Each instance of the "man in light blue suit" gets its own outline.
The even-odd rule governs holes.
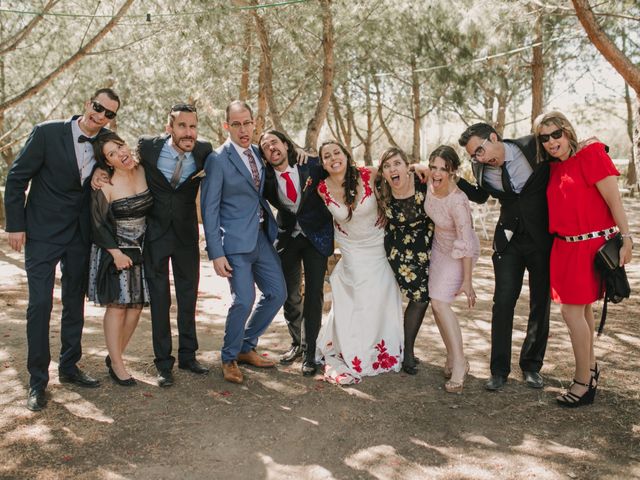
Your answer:
[[[226,321],[224,342],[221,354],[224,380],[242,384],[243,377],[237,363],[245,363],[258,367],[275,367],[274,363],[260,356],[255,350],[259,337],[266,330],[286,299],[286,288],[279,257],[273,245],[277,235],[277,223],[262,193],[264,184],[264,167],[258,147],[251,144],[254,128],[251,108],[243,101],[234,101],[226,108],[226,120],[223,126],[229,133],[229,138],[222,146],[208,156],[205,162],[206,175],[202,183],[201,207],[208,254],[217,275],[228,278],[233,299]],[[263,293],[254,310],[255,286]]]

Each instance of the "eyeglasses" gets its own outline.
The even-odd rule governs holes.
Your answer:
[[[486,149],[484,147],[488,140],[489,142],[489,138],[486,138],[476,149],[474,153],[470,156],[472,162],[479,162],[478,157],[482,157],[486,153]]]
[[[254,123],[254,121],[252,120],[247,120],[243,122],[235,122],[228,124],[230,128],[237,129],[243,127],[246,129],[250,128]]]
[[[563,130],[562,129],[558,129],[548,134],[542,134],[538,135],[538,138],[542,144],[549,142],[550,138],[556,139],[556,140],[561,138],[563,134]]]
[[[177,103],[171,107],[170,112],[184,112],[197,113],[197,109],[196,109],[195,105],[184,103]]]
[[[97,113],[104,113],[105,117],[110,120],[115,118],[116,116],[116,112],[110,110],[105,108],[105,107],[95,100],[91,102],[92,109]]]

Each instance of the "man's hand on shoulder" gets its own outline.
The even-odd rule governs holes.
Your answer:
[[[17,252],[21,252],[22,247],[26,241],[26,232],[8,232],[8,242],[11,248]]]
[[[100,168],[96,168],[92,176],[91,182],[91,186],[93,190],[100,190],[104,186],[111,183],[110,178],[106,171]]]
[[[215,259],[213,261],[214,270],[218,276],[228,278],[232,276],[232,268],[225,257],[223,256]]]

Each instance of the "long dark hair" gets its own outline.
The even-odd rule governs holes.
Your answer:
[[[345,197],[345,204],[348,209],[347,221],[351,220],[355,206],[357,191],[358,180],[360,176],[359,172],[351,155],[343,144],[335,140],[329,140],[322,142],[318,150],[320,159],[322,162],[322,152],[325,147],[332,144],[337,145],[342,151],[347,159],[347,166],[344,181],[342,185],[344,189]]]
[[[284,143],[287,147],[287,159],[288,163],[292,168],[297,162],[297,155],[295,147],[292,141],[285,134],[274,129],[268,129],[261,134],[258,141],[258,146],[261,154],[266,160],[266,157],[261,145],[262,140],[266,134],[270,134],[275,136]]]

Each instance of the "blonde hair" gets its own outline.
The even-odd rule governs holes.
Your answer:
[[[544,126],[554,126],[562,130],[567,137],[571,151],[569,156],[573,156],[578,151],[578,142],[576,133],[574,128],[565,115],[558,111],[551,111],[540,115],[533,121],[533,132],[536,138],[537,152],[537,163],[549,160],[550,158],[539,138],[541,128]]]

